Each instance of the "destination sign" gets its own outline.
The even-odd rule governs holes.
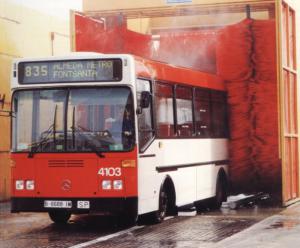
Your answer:
[[[74,60],[62,61],[24,62],[20,62],[18,66],[18,79],[20,84],[28,84],[51,83],[78,82],[92,82],[115,81],[120,81],[122,78],[122,63],[121,59],[94,59],[92,60]]]

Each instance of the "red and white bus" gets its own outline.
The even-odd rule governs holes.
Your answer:
[[[217,208],[226,197],[228,181],[228,134],[226,108],[226,93],[223,81],[216,76],[124,54],[75,53],[69,56],[34,59],[18,59],[14,61],[12,73],[12,165],[12,212],[48,212],[51,219],[57,223],[66,223],[72,214],[100,212],[110,214],[115,214],[135,220],[138,216],[149,214],[155,222],[161,222],[167,214],[174,212],[179,207],[197,203],[205,199],[210,199]]]

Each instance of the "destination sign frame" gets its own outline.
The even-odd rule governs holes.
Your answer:
[[[66,83],[99,82],[117,82],[122,80],[122,60],[118,58],[104,58],[99,59],[61,60],[39,61],[23,61],[18,64],[18,80],[19,84],[43,84]]]

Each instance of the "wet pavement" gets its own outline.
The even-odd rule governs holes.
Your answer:
[[[279,213],[269,217],[247,229],[222,241],[223,242],[218,243],[218,248],[224,247],[237,248],[243,247],[244,248],[287,248],[300,247],[300,202],[287,208]]]
[[[296,204],[286,209],[272,208],[263,208],[254,206],[236,210],[227,210],[201,213],[194,216],[178,216],[165,220],[162,224],[152,225],[139,225],[132,227],[124,227],[118,223],[118,219],[111,217],[85,215],[81,216],[73,216],[67,225],[57,226],[50,221],[47,214],[41,213],[31,213],[9,214],[9,203],[0,203],[0,248],[29,247],[68,247],[79,248],[88,247],[92,248],[101,247],[105,248],[112,247],[133,248],[137,247],[146,248],[162,248],[224,247],[265,247],[300,247],[300,204]]]

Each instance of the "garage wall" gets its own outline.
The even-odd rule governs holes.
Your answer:
[[[0,28],[1,32],[0,39],[0,96],[5,95],[5,103],[3,110],[10,111],[10,75],[12,60],[19,57],[30,57],[45,56],[65,54],[70,52],[69,23],[68,16],[61,18],[24,6],[22,1],[13,0],[0,0]],[[0,116],[0,201],[9,199],[10,195],[10,157],[9,153],[10,147],[10,117]],[[0,113],[1,115],[5,113]]]

